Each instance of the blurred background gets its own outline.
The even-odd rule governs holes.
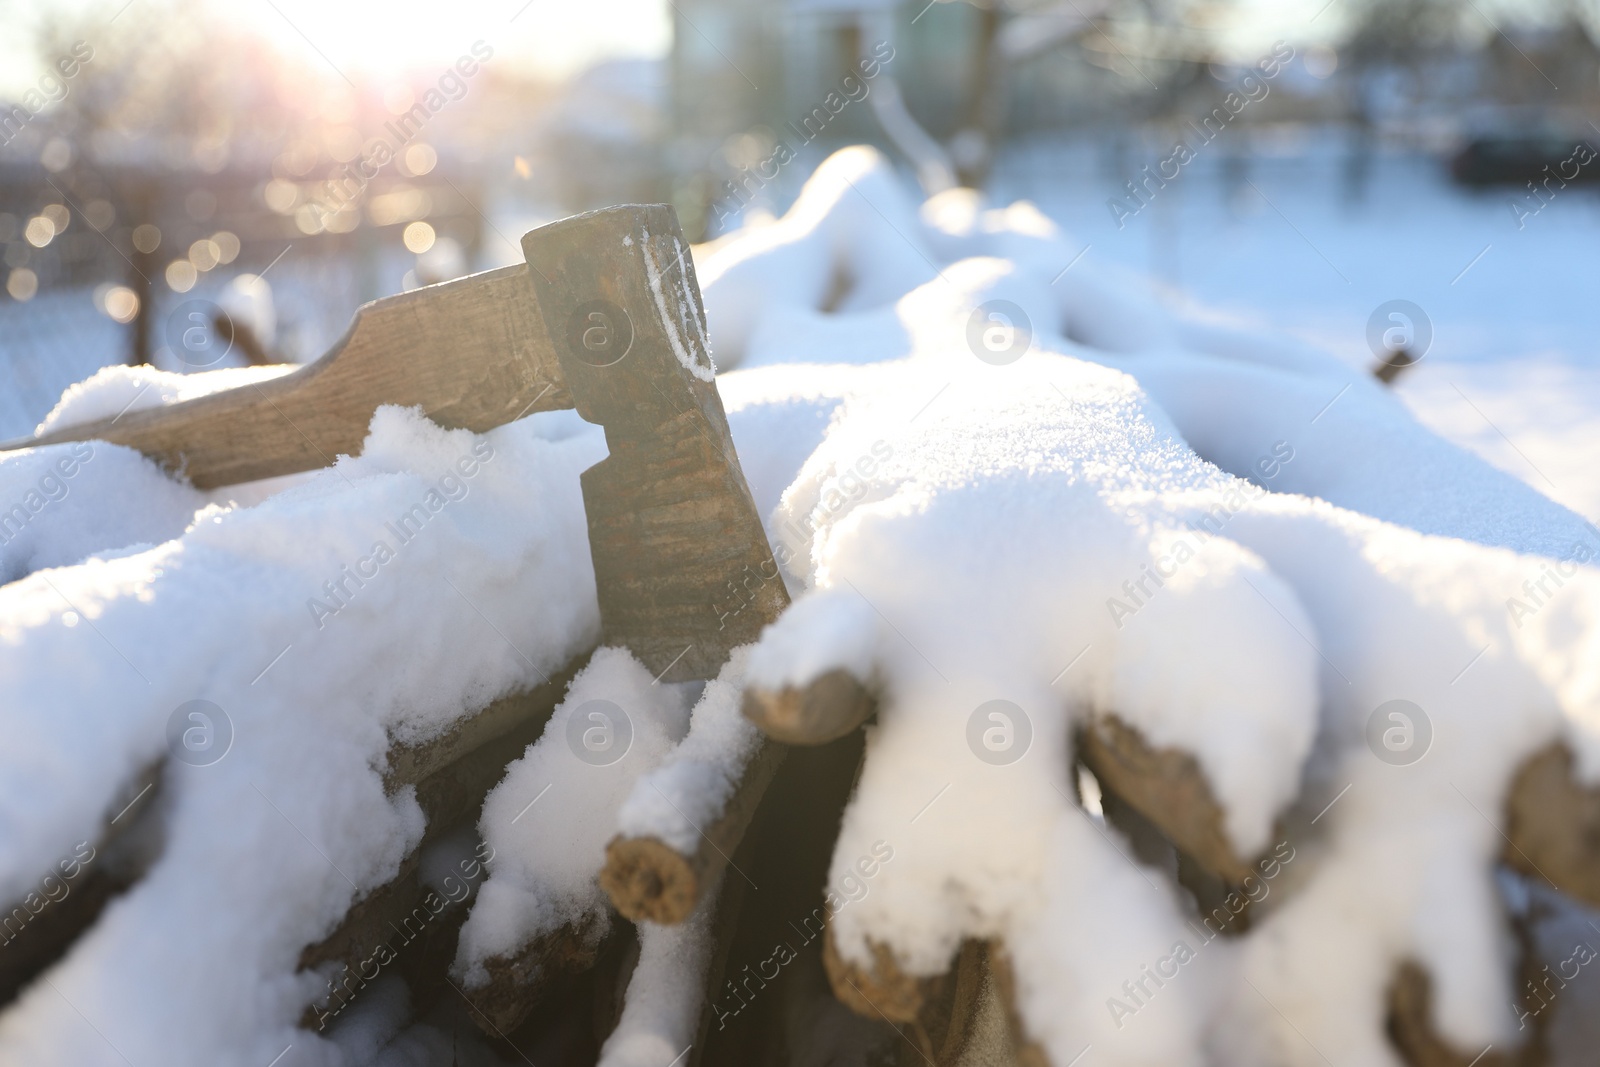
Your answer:
[[[149,363],[168,370],[314,359],[339,337],[360,302],[521,259],[516,239],[534,224],[620,201],[670,201],[696,242],[784,210],[814,165],[839,145],[878,144],[927,193],[958,183],[986,188],[994,202],[1031,198],[1085,247],[1081,269],[1134,268],[1181,298],[1276,325],[1365,362],[1367,317],[1384,300],[1413,300],[1432,318],[1435,358],[1481,368],[1486,393],[1532,374],[1552,406],[1572,387],[1592,394],[1593,281],[1600,189],[1600,0],[627,0],[376,3],[359,0],[0,0],[0,437],[28,434],[66,386],[113,362]]]

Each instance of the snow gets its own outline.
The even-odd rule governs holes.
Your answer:
[[[390,878],[424,827],[410,790],[386,798],[381,775],[390,739],[429,737],[503,692],[536,684],[596,637],[598,622],[576,474],[599,458],[601,445],[590,438],[544,441],[536,418],[483,436],[440,430],[411,412],[382,408],[363,452],[252,508],[209,507],[181,535],[158,546],[37,573],[0,589],[0,666],[7,695],[8,740],[0,759],[0,893],[13,900],[60,858],[62,842],[95,839],[117,792],[133,771],[163,756],[173,709],[197,697],[216,703],[231,726],[232,746],[209,767],[169,761],[165,852],[144,880],[113,904],[92,931],[0,1018],[0,1060],[34,1063],[154,1062],[208,1064],[267,1063],[293,1042],[303,1062],[338,1062],[334,1048],[293,1028],[303,1006],[321,991],[318,975],[294,973],[299,949],[325,935],[357,896]],[[347,582],[343,608],[320,629],[311,602],[327,598],[324,586],[386,539],[395,555],[360,586]],[[402,545],[387,527],[447,480],[460,488]],[[462,478],[458,462],[488,452],[471,478]]]
[[[707,970],[713,950],[712,931],[721,884],[706,893],[692,915],[682,925],[666,926],[646,921],[639,924],[640,954],[626,992],[623,1016],[603,1046],[599,1067],[656,1067],[673,1064],[687,1052],[697,1032]]]
[[[660,683],[623,649],[601,649],[574,680],[547,728],[488,797],[477,828],[495,857],[462,931],[453,974],[470,988],[488,978],[484,962],[570,924],[597,938],[612,918],[595,879],[615,834],[650,834],[687,851],[732,792],[759,739],[737,712],[745,684],[796,685],[840,668],[873,685],[881,701],[827,882],[845,885],[857,858],[893,849],[867,893],[831,918],[839,951],[865,965],[870,939],[915,974],[943,973],[963,938],[1001,938],[1014,964],[1022,1024],[1056,1064],[1159,1065],[1398,1064],[1384,1031],[1383,993],[1402,959],[1433,976],[1436,1026],[1468,1054],[1515,1040],[1510,946],[1494,874],[1505,787],[1523,758],[1559,738],[1590,782],[1600,769],[1600,532],[1548,495],[1436,432],[1453,417],[1377,385],[1349,357],[1168,298],[1022,202],[995,208],[959,190],[917,205],[875,152],[851,148],[828,159],[783,218],[751,225],[697,254],[709,330],[728,371],[717,379],[743,466],[796,604],[705,688]],[[536,684],[598,638],[598,622],[577,473],[604,455],[602,434],[565,414],[533,417],[484,435],[438,429],[415,412],[380,409],[361,454],[271,492],[207,500],[122,448],[55,446],[0,457],[0,490],[23,501],[31,518],[0,556],[0,676],[10,698],[0,768],[0,895],[20,897],[72,842],[94,837],[121,785],[165,752],[168,717],[190,699],[224,708],[232,746],[208,767],[170,761],[165,854],[0,1021],[0,1059],[34,1063],[267,1063],[292,1043],[297,1063],[420,1062],[444,1037],[410,1018],[403,989],[377,982],[328,1041],[293,1028],[321,981],[294,962],[361,894],[389,878],[424,831],[413,795],[385,796],[381,774],[390,742],[428,738],[502,693]],[[1226,837],[1243,858],[1276,857],[1276,876],[1246,936],[1218,939],[1162,872],[1138,865],[1075,801],[1069,749],[1075,729],[1108,713],[1195,758],[1223,809]],[[665,1064],[694,1040],[714,904],[677,929],[640,925],[640,960],[604,1064]],[[282,372],[279,368],[183,377],[121,367],[68,391],[51,426]],[[1374,714],[1399,699],[1420,711],[1426,751],[1386,763],[1372,746]],[[665,265],[646,260],[654,299],[685,295]],[[690,300],[678,299],[678,327],[701,329]]]
[[[677,360],[694,377],[707,382],[714,380],[716,369],[710,358],[710,347],[691,295],[687,293],[683,274],[678,273],[688,252],[675,237],[673,262],[664,269],[654,259],[654,244],[647,229],[643,234],[647,280],[660,321],[667,325],[667,340]],[[671,286],[672,308],[668,308],[667,285]],[[696,357],[702,350],[708,355],[704,363]]]
[[[761,275],[763,253],[813,273],[769,298],[780,332],[749,323],[741,365],[836,359],[838,336],[907,359],[895,365],[822,368],[840,395],[824,439],[772,517],[772,532],[814,529],[791,568],[810,592],[752,654],[752,678],[769,685],[798,682],[836,665],[879,680],[885,697],[835,855],[835,874],[872,839],[894,839],[899,861],[874,895],[837,921],[841,951],[865,964],[867,937],[889,945],[913,973],[940,973],[962,937],[1003,935],[1016,948],[1024,1021],[1057,1062],[1069,1062],[1092,1042],[1108,1063],[1200,1062],[1201,1050],[1231,1032],[1230,1062],[1395,1062],[1382,1028],[1381,994],[1399,959],[1418,958],[1435,978],[1439,1026],[1464,1048],[1510,1038],[1508,958],[1489,872],[1502,844],[1492,821],[1516,763],[1555,736],[1566,737],[1595,776],[1594,572],[1579,567],[1549,611],[1514,619],[1505,602],[1546,561],[1509,550],[1567,556],[1589,527],[1578,517],[1425,430],[1381,388],[1300,347],[1192,325],[1146,301],[1134,336],[1115,334],[1134,300],[1106,303],[1092,271],[1048,277],[1038,266],[1070,262],[1074,249],[1024,208],[992,213],[931,204],[932,236],[886,224],[905,210],[879,202],[881,224],[854,239],[921,259],[933,245],[1007,259],[955,262],[892,302],[825,317],[817,279],[838,265],[761,234],[719,246],[705,272],[709,308],[722,281]],[[1063,752],[1071,721],[1090,712],[1116,712],[1156,742],[1192,750],[1227,810],[1229,836],[1244,855],[1261,850],[1302,780],[1352,787],[1317,832],[1304,888],[1239,945],[1217,945],[1203,959],[1215,976],[1175,986],[1137,1027],[1105,1009],[1123,980],[1191,934],[1173,893],[1136,890],[1124,861],[1069,808]],[[1433,709],[1433,750],[1404,772],[1372,759],[1363,732],[1370,712],[1398,695]],[[973,359],[954,326],[990,299],[1013,301],[1032,320],[1030,353],[1002,368]],[[1014,764],[973,762],[966,720],[997,697],[1025,709],[1032,743]],[[799,202],[845,203],[858,174],[820,172]],[[892,442],[892,458],[863,475],[854,462],[877,436]],[[1115,351],[1088,348],[1068,338],[1116,338]],[[1168,577],[1137,589],[1148,562]],[[1228,480],[1223,471],[1251,476],[1275,492]],[[815,221],[813,243],[825,246],[831,223]],[[1276,1010],[1257,1001],[1251,983],[1277,997]],[[1218,1011],[1245,1026],[1208,1028]],[[743,387],[723,379],[736,411]]]
[[[127,412],[154,408],[223,390],[261,383],[298,369],[293,365],[274,365],[261,367],[229,368],[188,374],[162,370],[149,366],[107,366],[86,380],[69,387],[34,432],[41,434],[70,426],[119,416]]]
[[[649,672],[624,649],[602,648],[575,679],[540,739],[508,771],[486,800],[478,828],[499,859],[461,933],[455,969],[469,989],[488,982],[485,960],[511,954],[532,940],[571,925],[598,939],[609,924],[609,903],[595,879],[604,862],[605,845],[615,833],[618,809],[642,774],[658,763],[689,725],[686,685],[656,683]]]
[[[655,768],[645,773],[632,789],[618,811],[614,825],[619,833],[632,837],[652,836],[687,855],[698,847],[701,828],[712,823],[721,814],[760,743],[760,733],[740,712],[746,651],[737,649],[717,679],[710,681],[691,713],[688,732]]]
[[[154,462],[125,447],[87,441],[28,449],[13,455],[0,465],[0,573],[0,581],[12,581],[38,569],[71,565],[94,553],[164,542],[182,534],[203,502],[201,494],[168,478]]]

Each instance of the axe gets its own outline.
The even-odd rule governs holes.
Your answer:
[[[665,682],[714,677],[733,647],[753,641],[789,602],[739,463],[715,382],[693,261],[670,206],[635,204],[595,211],[532,230],[522,240],[526,262],[369,302],[358,310],[342,339],[318,360],[271,381],[68,427],[0,446],[4,450],[92,438],[132,447],[202,489],[316,469],[359,450],[374,410],[384,404],[419,407],[438,425],[481,432],[536,412],[570,408],[605,429],[609,456],[581,476],[605,644],[624,645]]]

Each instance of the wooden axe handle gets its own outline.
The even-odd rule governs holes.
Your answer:
[[[0,446],[2,450],[91,438],[133,447],[203,489],[321,468],[360,450],[373,412],[382,404],[418,406],[439,425],[482,432],[533,412],[573,407],[528,288],[528,267],[518,264],[371,302],[358,309],[344,337],[319,360],[277,379],[156,408],[136,410]]]

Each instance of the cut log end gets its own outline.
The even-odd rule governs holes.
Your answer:
[[[921,1061],[939,1067],[972,1062],[972,1056],[1000,1057],[998,1061],[1022,1067],[1050,1067],[1043,1050],[1028,1038],[1016,1006],[1015,985],[1010,959],[999,941],[965,940],[946,974],[922,978],[904,972],[888,946],[868,940],[873,962],[864,968],[839,955],[830,923],[824,934],[823,961],[835,998],[862,1017],[889,1021],[921,1052]]]
[[[1555,743],[1537,752],[1518,769],[1506,801],[1507,827],[1503,861],[1512,868],[1541,881],[1548,879],[1554,886],[1589,906],[1600,906],[1600,790],[1577,782],[1572,754],[1564,744]]]
[[[740,842],[784,755],[784,746],[762,741],[720,816],[703,829],[694,852],[685,855],[657,838],[617,836],[607,846],[606,863],[598,879],[617,911],[631,920],[673,925],[686,921],[694,911],[702,894],[714,886]]]
[[[873,957],[872,965],[865,967],[845,958],[838,951],[831,923],[824,932],[823,961],[835,997],[856,1013],[868,1018],[880,1018],[896,1024],[911,1024],[917,1022],[925,1007],[937,999],[946,980],[945,976],[919,977],[908,974],[899,965],[889,947],[869,940],[868,947]]]
[[[686,856],[655,838],[618,836],[608,844],[605,863],[599,882],[618,911],[631,921],[650,921],[661,924],[674,925],[687,920],[694,910],[705,881],[704,872],[697,869],[696,856]]]
[[[1224,813],[1194,756],[1174,748],[1153,749],[1137,730],[1113,716],[1104,716],[1078,733],[1078,756],[1104,788],[1152,822],[1174,845],[1229,884],[1237,885],[1254,872],[1251,865],[1238,857],[1226,834]]]
[[[833,741],[850,733],[868,719],[875,709],[875,702],[865,686],[846,671],[836,669],[827,672],[803,686],[786,686],[776,691],[757,688],[746,689],[743,700],[742,713],[771,738],[790,744],[817,745]]]

